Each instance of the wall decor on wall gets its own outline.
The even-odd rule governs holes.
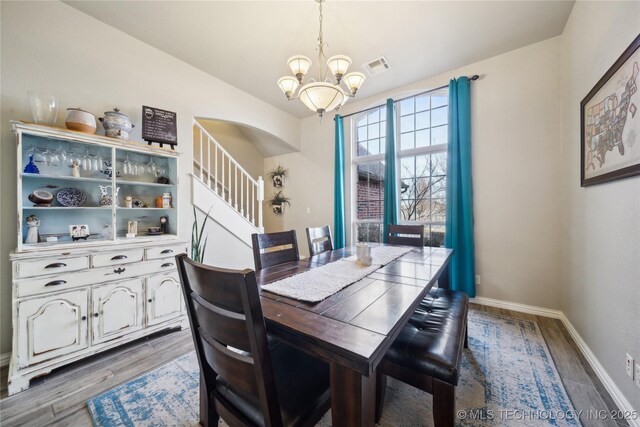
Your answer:
[[[169,144],[172,151],[177,143],[177,116],[175,112],[160,109],[146,106],[142,106],[142,139],[148,142],[148,146],[154,142],[159,143],[161,148],[165,144]]]
[[[285,204],[290,206],[290,198],[287,197],[280,191],[275,194],[273,198],[268,201],[269,204],[272,208],[274,214],[280,214],[284,213],[284,208]]]
[[[640,93],[637,89],[640,70],[640,33],[631,44],[582,101],[580,105],[581,131],[581,187],[615,180],[640,174],[640,110]]]
[[[283,187],[285,179],[288,174],[288,169],[286,169],[281,165],[279,165],[267,175],[272,179],[272,183],[275,188],[279,188]]]

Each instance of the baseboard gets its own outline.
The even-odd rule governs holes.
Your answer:
[[[561,320],[576,343],[578,347],[608,392],[615,403],[621,411],[626,412],[635,413],[635,410],[600,363],[594,354],[563,312],[561,311],[523,304],[482,297],[477,297],[470,300],[472,303],[499,308],[507,309],[520,312],[554,318]],[[631,427],[640,427],[640,419],[629,419],[628,421]]]
[[[4,367],[9,365],[11,354],[10,352],[6,352],[8,353],[0,354],[0,367]]]
[[[561,311],[557,310],[549,309],[536,306],[504,301],[485,297],[475,297],[470,300],[471,303],[499,308],[507,309],[515,311],[547,317],[561,319],[564,315]]]
[[[617,386],[585,342],[566,316],[562,312],[561,320],[600,380],[603,384],[620,410],[624,412],[634,413],[635,410]],[[631,427],[640,427],[640,419],[627,419]]]

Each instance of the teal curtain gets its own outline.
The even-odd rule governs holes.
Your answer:
[[[345,221],[344,198],[344,136],[343,119],[341,115],[336,114],[335,119],[335,161],[334,184],[334,218],[333,241],[333,245],[336,250],[345,246]]]
[[[464,291],[471,297],[475,296],[474,228],[473,219],[473,203],[471,153],[470,94],[470,80],[466,77],[461,77],[457,79],[452,79],[449,84],[449,128],[447,160],[446,207],[446,223],[445,246],[454,250],[454,254],[450,263],[450,281],[451,289]]]
[[[398,224],[398,205],[396,165],[395,128],[395,103],[391,98],[386,101],[386,133],[385,156],[384,193],[383,220],[383,242],[388,243],[388,224]]]

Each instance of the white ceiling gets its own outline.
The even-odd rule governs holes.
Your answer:
[[[345,54],[353,58],[352,70],[364,71],[361,65],[384,55],[391,66],[390,71],[367,78],[357,97],[364,98],[561,34],[573,5],[573,1],[352,1],[330,0],[323,4],[324,20],[324,39],[328,42],[327,55]],[[190,64],[283,110],[300,117],[312,115],[300,102],[288,102],[276,84],[278,78],[289,73],[285,60],[295,54],[304,54],[314,59],[318,25],[318,5],[312,0],[298,1],[139,1],[106,2],[98,1],[65,1],[70,5],[140,40]],[[310,72],[315,75],[315,63]]]

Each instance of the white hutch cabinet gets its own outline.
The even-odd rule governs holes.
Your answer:
[[[13,273],[12,286],[13,346],[10,364],[8,391],[10,395],[28,388],[31,379],[50,373],[53,369],[163,329],[188,327],[174,256],[188,251],[188,242],[178,240],[178,152],[132,142],[11,121],[17,144],[18,192],[18,219],[17,248],[11,255]],[[39,224],[37,242],[25,243],[29,234],[28,220]],[[127,237],[129,221],[137,221],[137,235]],[[72,238],[73,226],[88,231]],[[53,195],[51,203],[44,202],[47,192]],[[131,196],[133,206],[127,207],[126,196]],[[163,231],[157,232],[149,227],[159,227],[163,223]],[[165,204],[156,203],[164,194]],[[167,203],[166,193],[170,194],[171,202]]]

